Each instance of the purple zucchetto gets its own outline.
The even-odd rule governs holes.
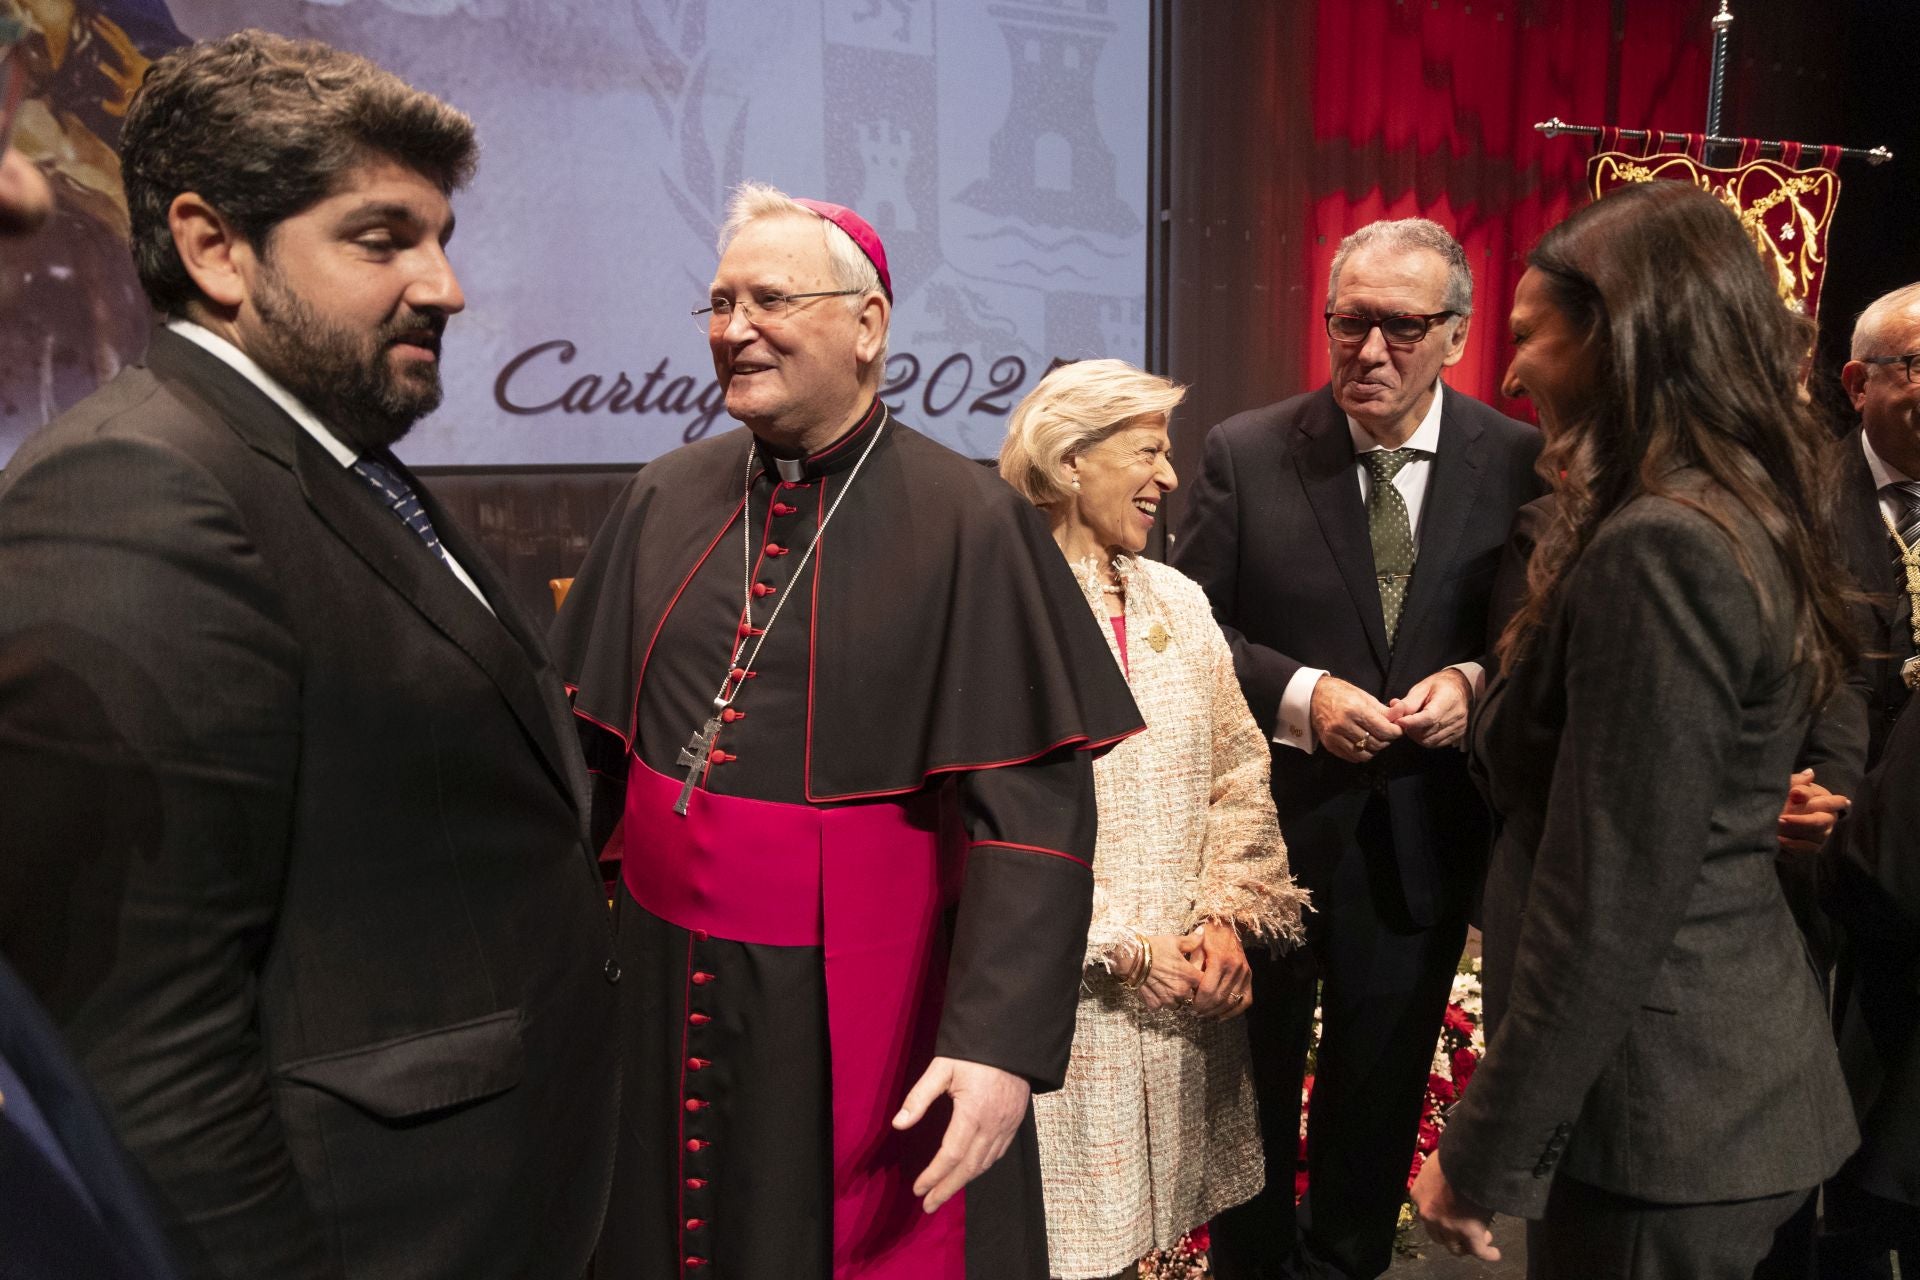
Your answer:
[[[893,298],[890,276],[884,245],[875,229],[862,217],[850,209],[833,203],[803,198],[795,198],[796,203],[837,226],[850,237],[875,267],[882,289],[889,301]]]

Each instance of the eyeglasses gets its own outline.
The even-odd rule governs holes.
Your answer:
[[[1889,356],[1861,357],[1861,363],[1872,365],[1904,365],[1906,378],[1909,383],[1920,383],[1920,352]]]
[[[862,288],[788,294],[766,293],[750,304],[744,299],[737,300],[716,296],[710,298],[710,305],[693,311],[692,316],[712,334],[726,330],[736,309],[752,324],[761,327],[776,327],[790,317],[799,301],[818,298],[850,296],[867,292]]]
[[[1372,317],[1348,313],[1328,312],[1325,317],[1326,332],[1333,341],[1349,344],[1364,343],[1373,329],[1378,327],[1388,345],[1403,347],[1413,346],[1422,342],[1435,324],[1458,315],[1456,311],[1447,310],[1424,315],[1403,315]]]

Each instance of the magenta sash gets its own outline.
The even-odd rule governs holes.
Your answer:
[[[937,802],[927,795],[827,809],[694,792],[684,819],[671,812],[681,785],[632,758],[624,822],[623,880],[638,904],[674,925],[739,942],[783,946],[824,945],[834,1124],[834,1280],[964,1280],[964,1192],[927,1216],[912,1192],[912,1180],[935,1156],[949,1113],[942,1104],[904,1135],[892,1129],[890,1120],[932,1056],[943,996],[947,947],[940,916],[950,901]]]

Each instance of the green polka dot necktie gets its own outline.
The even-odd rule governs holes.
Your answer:
[[[1367,504],[1369,530],[1382,609],[1389,646],[1393,644],[1417,554],[1405,499],[1392,482],[1401,469],[1421,455],[1421,450],[1404,448],[1395,450],[1371,450],[1360,455],[1373,478]]]

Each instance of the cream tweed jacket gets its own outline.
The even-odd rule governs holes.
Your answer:
[[[1045,1192],[1051,1273],[1069,1280],[1110,1276],[1261,1189],[1264,1177],[1244,1018],[1213,1022],[1178,1010],[1152,1011],[1110,975],[1130,972],[1138,956],[1134,935],[1184,934],[1208,920],[1234,924],[1246,945],[1297,943],[1306,892],[1292,883],[1269,789],[1269,749],[1238,687],[1229,650],[1199,585],[1170,567],[1138,557],[1115,561],[1124,588],[1129,685],[1147,727],[1095,762],[1098,815],[1094,909],[1070,1062],[1063,1089],[1034,1098]],[[1077,566],[1084,590],[1119,657],[1093,563]]]

